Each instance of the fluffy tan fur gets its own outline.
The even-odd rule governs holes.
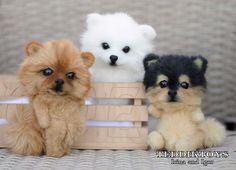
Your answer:
[[[148,141],[149,146],[153,149],[166,149],[170,151],[190,151],[206,147],[212,147],[221,144],[225,136],[225,131],[224,126],[214,119],[210,118],[209,119],[205,119],[200,107],[202,95],[202,90],[199,88],[179,89],[178,92],[178,102],[174,103],[167,102],[168,94],[167,96],[168,90],[159,87],[155,87],[148,90],[147,95],[150,102],[151,103],[148,109],[150,114],[160,119],[157,129],[157,131],[154,131],[149,134]],[[161,76],[158,79],[158,83],[167,77]],[[187,76],[181,76],[180,79],[188,80]]]
[[[56,40],[43,44],[36,42],[31,42],[26,47],[26,52],[27,56],[21,66],[18,73],[20,82],[25,88],[30,99],[30,105],[31,111],[27,112],[19,113],[18,121],[6,126],[6,141],[15,153],[27,155],[38,155],[44,153],[49,156],[60,157],[70,152],[70,149],[76,137],[83,133],[85,128],[84,123],[84,117],[82,112],[84,104],[84,99],[90,88],[90,75],[88,69],[94,62],[94,58],[92,54],[88,52],[80,52],[70,41],[64,40]],[[54,91],[52,86],[55,86],[55,81],[59,78],[64,80],[63,90],[59,92]],[[42,75],[42,70],[48,68],[52,68],[54,72],[49,76]],[[75,77],[72,81],[65,76],[69,72],[75,72]]]
[[[16,122],[9,122],[9,124],[2,126],[1,125],[0,131],[1,129],[1,134],[3,134],[4,143],[14,152],[18,154],[29,155],[39,155],[43,154],[44,148],[43,129],[40,128],[36,117],[33,110],[32,105],[25,105],[22,111],[22,113],[18,112],[16,116]]]

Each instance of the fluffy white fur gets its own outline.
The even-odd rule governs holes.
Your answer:
[[[96,59],[95,64],[91,69],[93,81],[98,82],[131,82],[142,81],[143,77],[144,71],[142,63],[143,59],[148,53],[152,52],[153,48],[152,42],[156,36],[156,32],[151,26],[147,25],[139,25],[133,18],[128,15],[124,13],[118,13],[101,15],[96,13],[92,13],[87,16],[87,27],[86,31],[82,34],[81,40],[82,50],[89,51],[93,53]],[[114,55],[118,56],[117,66],[110,66],[110,56]],[[103,49],[101,44],[105,42],[109,44],[110,48],[106,50]],[[125,46],[129,46],[130,50],[128,53],[124,53],[122,50]]]

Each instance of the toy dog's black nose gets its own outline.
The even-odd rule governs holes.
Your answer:
[[[62,79],[57,79],[56,81],[55,79],[55,84],[60,86],[64,84],[64,80]]]
[[[168,93],[168,95],[172,97],[173,95],[173,97],[177,95],[177,92],[172,90],[171,89]]]
[[[117,60],[118,60],[118,57],[115,55],[111,55],[110,58],[111,63],[110,61],[111,66],[112,65],[115,65]]]
[[[62,91],[63,83],[64,85],[64,80],[62,79],[56,79],[55,82],[55,86],[54,90],[57,92],[61,92]]]
[[[173,90],[171,90],[168,92],[169,98],[170,96],[170,101],[176,101],[176,98],[177,92]]]

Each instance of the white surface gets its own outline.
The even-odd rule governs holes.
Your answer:
[[[28,97],[18,97],[20,98],[15,98],[4,100],[0,100],[0,104],[25,104],[29,103],[29,101]]]
[[[21,97],[17,98],[10,98],[6,100],[1,100],[0,98],[0,104],[28,104],[29,102],[29,101],[28,97]],[[92,104],[91,99],[86,99],[85,102],[86,105],[91,105]]]
[[[123,127],[130,128],[134,127],[134,126],[133,122],[129,121],[99,121],[87,120],[86,122],[86,126],[89,127]]]
[[[9,122],[5,119],[0,119],[0,125],[7,124]]]
[[[128,122],[121,121],[123,122],[119,121],[95,121],[89,120],[87,121],[86,122],[86,126],[89,127],[123,127],[130,128],[134,127],[133,122],[130,122],[126,121]],[[0,125],[3,125],[8,123],[9,122],[5,119],[0,119]]]

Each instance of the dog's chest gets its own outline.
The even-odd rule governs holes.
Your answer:
[[[68,102],[58,102],[52,103],[48,106],[49,114],[53,120],[53,118],[64,120],[72,120],[77,118],[75,117],[79,117],[79,104],[75,102],[71,101],[70,102],[66,101]]]
[[[180,113],[168,114],[164,114],[161,116],[161,120],[158,126],[158,130],[163,134],[164,138],[177,138],[182,137],[191,133],[196,130],[196,122],[195,124],[192,120],[191,122],[191,113],[178,112]]]

